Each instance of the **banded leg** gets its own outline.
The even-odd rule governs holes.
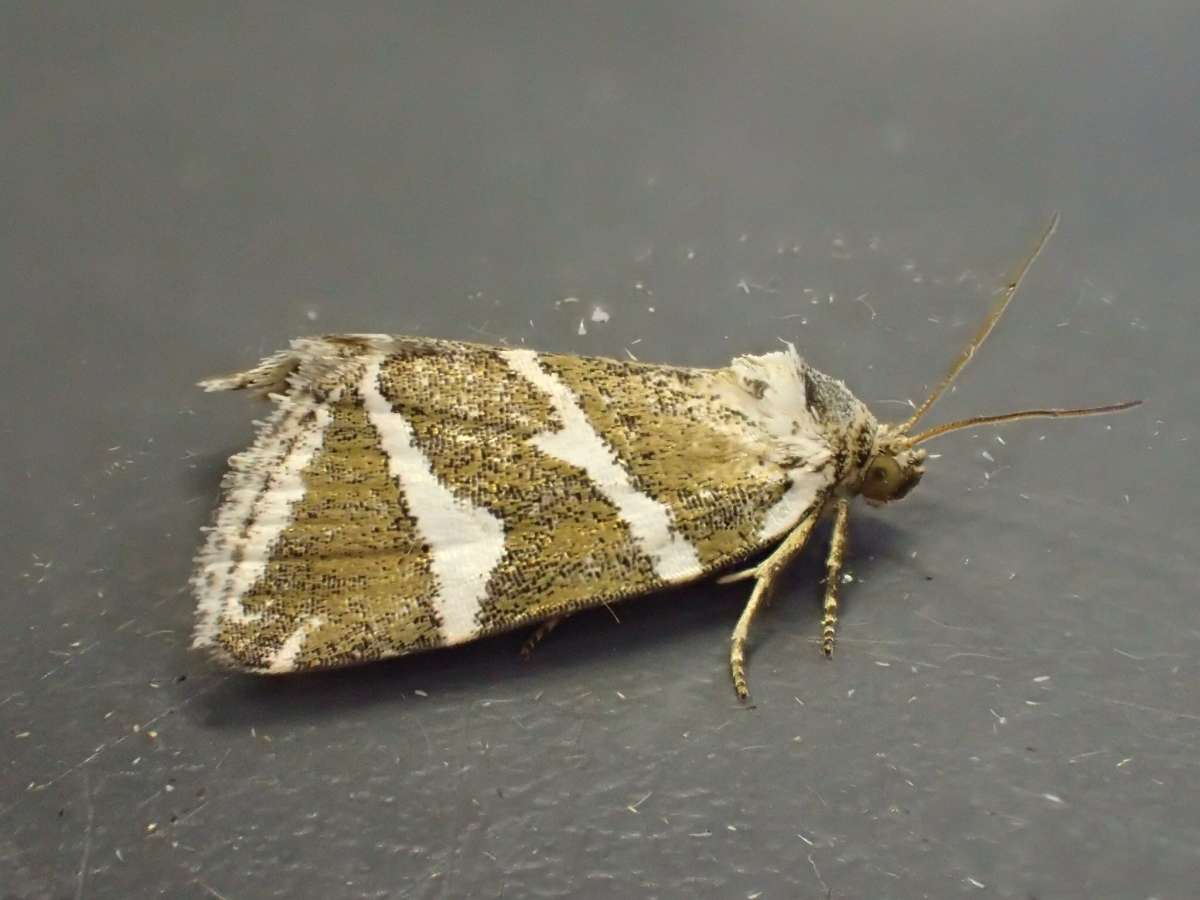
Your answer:
[[[838,592],[842,567],[848,540],[849,501],[841,497],[837,502],[835,519],[827,562],[827,573],[823,611],[821,648],[827,657],[831,656],[835,639],[836,628],[838,620]]]
[[[740,700],[746,700],[749,694],[745,673],[745,649],[751,623],[773,587],[775,579],[782,570],[802,550],[818,519],[818,515],[814,513],[797,525],[771,554],[754,568],[755,586],[731,636],[730,667],[736,692]]]
[[[527,661],[531,659],[533,651],[542,640],[546,637],[560,624],[568,617],[564,614],[547,619],[538,624],[523,643],[520,650],[520,656]]]

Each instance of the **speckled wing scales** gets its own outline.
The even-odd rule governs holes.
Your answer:
[[[830,452],[805,404],[795,352],[740,358],[729,369],[709,370],[657,366],[424,339],[364,335],[301,340],[247,372],[203,383],[210,390],[247,388],[271,395],[277,406],[249,450],[233,458],[214,525],[198,558],[193,584],[200,604],[195,643],[253,672],[282,672],[345,665],[464,641],[705,576],[775,543],[802,518],[820,512],[834,478]]]

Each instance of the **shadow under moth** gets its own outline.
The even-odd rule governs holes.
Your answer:
[[[879,504],[904,498],[924,475],[925,441],[955,430],[1037,417],[1085,416],[1126,410],[1139,402],[1075,409],[1032,409],[914,429],[989,336],[1058,223],[1056,216],[999,292],[988,317],[930,394],[903,423],[881,423],[845,385],[807,365],[794,348],[736,358],[724,369],[685,368],[412,337],[356,334],[301,339],[247,371],[201,382],[208,391],[246,389],[271,397],[274,407],[249,449],[231,458],[220,504],[191,579],[199,604],[194,643],[246,672],[281,673],[337,667],[471,641],[495,633],[535,625],[526,650],[570,613],[714,576],[753,584],[731,637],[730,668],[737,696],[748,697],[745,657],[749,628],[784,568],[801,551],[821,516],[834,518],[824,591],[821,646],[827,656],[833,649],[851,502],[857,495]]]

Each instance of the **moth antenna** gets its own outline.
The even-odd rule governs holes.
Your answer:
[[[907,439],[908,446],[914,446],[946,433],[981,425],[996,424],[1035,418],[1064,418],[1089,416],[1120,412],[1141,405],[1143,401],[1136,400],[1110,405],[1086,408],[1050,409],[1034,409],[1010,412],[1005,414],[978,416],[960,420],[933,427]]]
[[[909,431],[953,383],[961,372],[969,363],[978,349],[986,340],[1018,291],[1027,273],[1057,228],[1060,214],[1054,212],[1032,251],[1013,269],[991,311],[979,329],[949,368],[941,381],[909,418],[897,429],[902,433]]]

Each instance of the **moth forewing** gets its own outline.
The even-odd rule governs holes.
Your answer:
[[[778,543],[798,523],[816,514],[849,458],[813,410],[817,395],[841,412],[850,409],[828,386],[806,386],[804,365],[793,349],[739,359],[725,369],[688,369],[407,337],[353,335],[299,340],[252,370],[205,383],[207,388],[269,391],[277,407],[247,452],[236,457],[193,580],[200,609],[195,643],[252,672],[284,672],[333,667],[467,641],[715,574]]]
[[[450,645],[541,622],[532,643],[571,613],[714,575],[770,550],[763,560],[725,579],[755,581],[731,639],[730,666],[737,694],[746,698],[745,655],[750,626],[783,568],[803,549],[821,513],[833,512],[820,645],[828,656],[834,644],[841,570],[848,542],[850,501],[860,493],[879,504],[904,497],[922,477],[925,451],[915,445],[957,428],[1038,416],[1071,416],[1117,411],[1135,404],[1068,410],[1036,410],[965,420],[911,434],[911,428],[960,373],[991,332],[1057,223],[1056,217],[1007,285],[992,314],[914,415],[899,425],[881,425],[844,384],[808,366],[789,343],[783,351],[739,357],[721,369],[685,368],[401,336],[343,335],[299,339],[250,370],[202,382],[206,390],[247,389],[270,396],[276,407],[248,450],[232,458],[214,523],[197,558],[192,584],[199,600],[195,644],[250,672],[279,673],[335,667]]]

